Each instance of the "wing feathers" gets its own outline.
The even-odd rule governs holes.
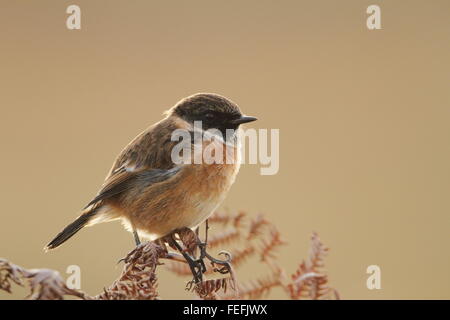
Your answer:
[[[147,187],[155,183],[159,183],[168,179],[175,175],[179,171],[181,167],[175,167],[167,170],[161,169],[151,169],[135,171],[128,171],[124,168],[122,168],[113,173],[105,182],[102,188],[96,197],[91,201],[88,204],[84,209],[99,202],[110,198],[120,194],[134,187],[143,186]]]

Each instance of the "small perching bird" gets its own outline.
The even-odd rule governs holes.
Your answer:
[[[128,230],[142,237],[153,240],[166,236],[179,229],[196,227],[208,218],[224,199],[234,181],[240,167],[239,134],[238,127],[242,124],[256,120],[256,118],[243,115],[237,105],[228,99],[217,94],[199,93],[181,100],[167,112],[165,118],[147,129],[130,142],[118,156],[97,196],[86,206],[81,215],[54,238],[45,248],[47,250],[56,248],[66,241],[82,228],[103,222],[121,219]],[[212,156],[222,161],[194,163],[195,161],[180,163],[174,160],[173,148],[180,143],[173,138],[173,133],[178,129],[190,133],[194,137],[199,133],[202,139],[200,143],[204,150],[213,147]],[[188,144],[194,150],[197,142],[194,138]],[[196,122],[201,122],[201,129],[196,126]],[[218,153],[220,148],[225,150],[222,154]]]

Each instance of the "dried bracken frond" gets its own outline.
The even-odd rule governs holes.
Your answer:
[[[208,218],[209,223],[212,224],[221,224],[225,225],[232,221],[233,217],[233,216],[227,213],[223,212],[219,212],[217,211]]]
[[[29,281],[29,285],[31,289],[31,292],[27,299],[36,300],[63,300],[65,295],[75,296],[82,299],[89,299],[89,297],[83,293],[68,288],[63,280],[57,271],[46,269],[31,269],[25,276]]]
[[[159,259],[164,258],[167,254],[164,248],[153,242],[148,242],[138,246],[131,252],[127,256],[124,260],[125,265],[121,275],[112,285],[101,294],[95,297],[95,299],[104,300],[153,300],[157,298],[158,294],[155,287],[157,287],[156,268],[159,264]]]
[[[208,247],[212,248],[220,246],[223,246],[228,244],[239,239],[241,234],[238,229],[237,229],[233,227],[220,233],[210,237],[208,241]]]
[[[206,296],[198,296],[203,299],[244,299],[248,298],[255,299],[265,296],[275,287],[281,287],[293,299],[310,299],[339,298],[338,292],[328,286],[328,279],[322,268],[324,258],[328,249],[322,244],[317,234],[313,233],[308,259],[300,265],[299,269],[292,277],[291,283],[286,279],[284,270],[278,266],[276,259],[276,251],[285,243],[282,239],[280,233],[273,224],[261,215],[249,220],[247,215],[241,212],[237,215],[216,213],[210,221],[216,228],[215,233],[208,242],[208,247],[226,247],[231,254],[233,267],[239,267],[248,263],[250,259],[256,255],[269,269],[269,276],[248,281],[244,283],[237,283],[237,287],[241,293],[240,296],[234,292],[222,293],[224,292],[211,292]],[[166,265],[169,270],[180,276],[190,276],[191,272],[187,265],[174,262]],[[213,272],[208,264],[206,275]]]
[[[251,245],[248,245],[242,249],[236,249],[232,251],[231,250],[232,262],[234,267],[237,267],[241,265],[257,252],[254,245],[249,244]]]
[[[239,212],[233,219],[233,225],[235,228],[239,228],[241,226],[242,222],[246,216],[247,215],[243,212]]]
[[[234,280],[228,277],[224,278],[205,280],[195,285],[193,289],[198,296],[202,299],[209,300],[216,300],[221,298],[217,293],[221,290],[226,293],[229,286],[232,290],[236,290]]]
[[[24,285],[22,280],[23,278],[23,269],[3,259],[0,259],[0,289],[5,291],[11,294],[11,282],[12,282],[20,286]]]
[[[263,231],[264,227],[265,227],[271,224],[262,216],[264,215],[259,214],[256,218],[251,221],[247,237],[247,240],[251,240],[261,235]]]
[[[329,286],[328,277],[324,269],[324,259],[328,251],[315,232],[312,236],[308,258],[303,261],[289,279],[285,275],[284,269],[279,266],[276,257],[277,249],[285,243],[276,227],[261,215],[251,220],[244,212],[236,214],[216,214],[210,220],[216,228],[215,234],[208,239],[208,224],[203,242],[199,239],[198,230],[194,232],[188,229],[177,231],[178,239],[172,235],[154,242],[148,242],[138,246],[123,259],[125,265],[119,278],[99,295],[92,297],[80,291],[68,288],[57,271],[45,269],[27,270],[0,258],[0,289],[10,293],[12,284],[31,287],[27,299],[62,299],[66,296],[72,296],[82,299],[114,300],[135,299],[153,300],[158,298],[156,268],[162,264],[159,260],[164,259],[166,268],[177,275],[192,277],[192,272],[185,258],[191,263],[208,258],[210,263],[204,263],[206,270],[202,277],[195,278],[198,283],[188,282],[189,287],[199,299],[260,299],[266,297],[273,288],[282,288],[291,299],[340,299],[338,292]],[[247,265],[253,266],[250,260],[269,270],[266,276],[241,282],[237,281],[234,269]],[[208,254],[205,248],[217,248],[224,249],[219,254],[224,254],[226,259],[222,261]],[[228,274],[228,278],[208,279],[203,278],[216,273]],[[183,254],[168,251],[166,244],[178,250]],[[193,256],[190,260],[186,253]]]
[[[313,233],[311,239],[311,243],[309,255],[307,259],[301,263],[295,273],[291,277],[293,282],[287,286],[288,291],[292,299],[303,299],[307,298],[314,299],[327,299],[334,298],[338,300],[339,296],[336,290],[328,286],[328,278],[323,269],[324,263],[324,259],[329,249],[323,245],[317,233]]]
[[[216,212],[209,218],[208,219],[209,223],[214,224],[221,224],[224,226],[228,225],[232,225],[237,228],[241,225],[241,222],[246,215],[244,212],[240,212],[236,214],[225,213],[221,212]]]
[[[275,250],[282,245],[286,244],[285,243],[281,238],[279,231],[274,228],[270,231],[270,238],[268,239],[263,240],[263,243],[260,256],[261,260],[262,261],[266,261],[275,257]]]
[[[310,248],[309,257],[306,261],[306,267],[313,271],[317,272],[321,271],[324,265],[324,259],[327,254],[329,250],[329,248],[324,245],[321,241],[317,233],[314,232],[311,237],[311,244]]]
[[[271,274],[248,281],[244,283],[238,283],[239,296],[238,297],[232,293],[227,295],[221,295],[221,299],[252,299],[250,300],[260,299],[268,295],[273,288],[278,287],[282,285],[280,273],[276,272],[272,272]]]
[[[0,259],[0,289],[11,293],[11,281],[20,286],[25,286],[25,282],[27,282],[30,288],[30,294],[25,298],[32,300],[62,300],[66,294],[67,295],[73,296],[84,299],[89,299],[88,296],[81,292],[68,288],[57,271],[46,269],[35,269],[27,270],[11,263],[3,259]]]

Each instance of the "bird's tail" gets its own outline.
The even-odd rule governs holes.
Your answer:
[[[67,226],[43,249],[46,251],[52,250],[59,246],[70,238],[76,233],[90,222],[94,217],[97,213],[96,209],[85,212],[81,215],[73,222]]]

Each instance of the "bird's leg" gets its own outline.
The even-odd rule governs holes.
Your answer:
[[[202,273],[205,273],[207,270],[206,266],[203,259],[204,259],[204,254],[203,256],[201,251],[200,250],[200,255],[198,259],[198,260],[201,265],[202,269]],[[195,233],[197,240],[197,248],[201,249],[201,247],[203,244],[200,240],[200,234],[199,236],[200,231],[200,227],[197,227],[195,231]],[[207,237],[205,241],[206,243],[207,239]]]
[[[205,258],[209,260],[213,266],[216,265],[222,266],[220,268],[216,268],[213,270],[223,274],[230,273],[232,269],[231,268],[231,262],[232,258],[231,254],[225,251],[219,252],[219,255],[226,255],[226,260],[217,259],[213,257],[206,251],[208,239],[208,232],[209,228],[208,219],[205,222],[205,241],[201,242],[198,238],[198,246],[200,250],[200,256],[199,260],[202,261],[204,267],[204,263],[203,261]]]
[[[155,240],[155,243],[162,247],[165,252],[165,255],[161,258],[164,259],[171,260],[184,263],[188,263],[187,262],[183,256],[183,255],[173,252],[169,252],[169,251],[165,243],[170,241],[164,238],[160,238],[160,239]]]
[[[139,236],[135,228],[133,226],[133,233],[134,239],[136,246],[139,246],[141,243]]]
[[[198,283],[202,281],[203,269],[202,263],[199,262],[199,260],[196,260],[192,257],[186,252],[185,251],[176,240],[174,236],[174,232],[167,238],[170,242],[183,256],[190,268],[194,278],[193,281],[194,283]]]
[[[140,240],[137,232],[135,228],[133,226],[133,234],[136,247],[140,246],[141,245],[141,241]],[[123,258],[119,260],[118,263],[125,261],[126,258]]]

